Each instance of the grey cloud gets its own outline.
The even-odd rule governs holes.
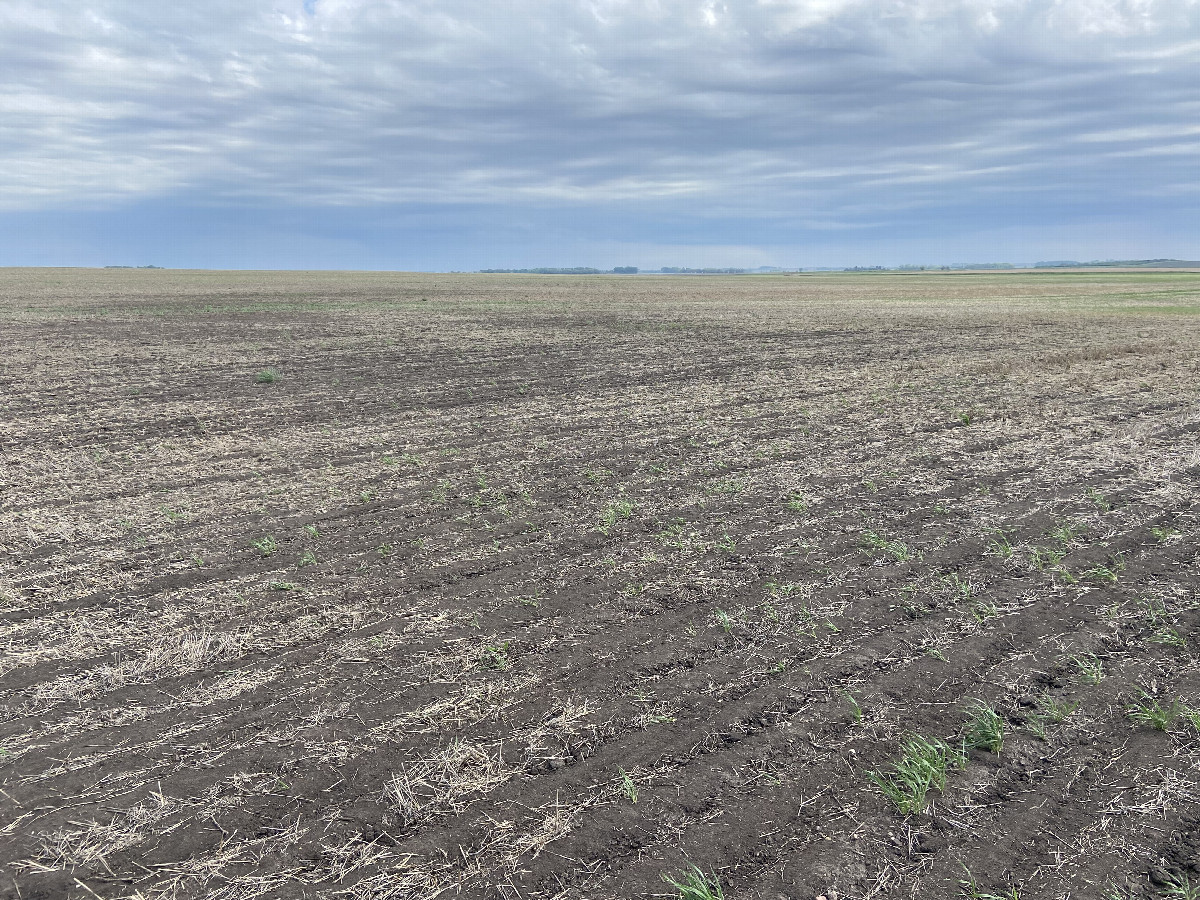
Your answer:
[[[1054,197],[1058,205],[1086,204],[1101,190],[1111,198],[1165,196],[1196,181],[1200,138],[1191,123],[1199,120],[1200,5],[1189,0],[965,0],[781,0],[737,3],[696,0],[489,3],[478,0],[337,0],[166,4],[111,0],[86,5],[10,0],[0,14],[0,206],[13,210],[187,195],[210,199],[339,206],[405,203],[543,205],[664,204],[697,216],[762,216],[817,230],[862,227],[900,220],[916,210]]]

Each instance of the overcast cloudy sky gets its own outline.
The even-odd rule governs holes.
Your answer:
[[[0,5],[0,264],[154,264],[170,266],[462,269],[546,265],[843,265],[1200,255],[1200,0],[211,0],[202,4],[138,0],[5,0]]]

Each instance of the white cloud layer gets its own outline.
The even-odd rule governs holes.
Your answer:
[[[267,203],[356,207],[398,204],[543,206],[648,204],[706,215],[758,217],[816,230],[871,227],[919,209],[1002,203],[1092,204],[1101,195],[1130,203],[1191,193],[1200,167],[1200,2],[1194,0],[747,0],[215,0],[202,4],[9,0],[0,6],[0,209],[31,210],[184,196],[212,203]]]

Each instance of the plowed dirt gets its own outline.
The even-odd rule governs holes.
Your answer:
[[[1200,273],[1145,273],[685,278],[5,270],[0,275],[2,506],[0,513],[0,897],[39,898],[676,898],[669,884],[694,864],[731,900],[895,897],[1154,898],[1200,883]],[[878,787],[914,734],[968,754],[919,810],[901,811]],[[968,720],[981,703],[998,714],[1002,748],[971,747]]]

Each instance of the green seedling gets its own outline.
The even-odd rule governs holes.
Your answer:
[[[1018,889],[1014,887],[1007,888],[1004,893],[998,893],[981,891],[976,880],[967,867],[963,864],[964,878],[959,881],[962,890],[962,895],[969,900],[1022,900]]]
[[[867,548],[888,554],[898,561],[906,561],[912,559],[915,554],[905,543],[896,539],[889,539],[877,532],[869,529],[861,536],[861,543]]]
[[[602,517],[602,524],[597,528],[601,533],[608,535],[617,522],[630,517],[635,507],[633,503],[626,500],[620,500],[610,505],[605,511]]]
[[[975,587],[970,581],[961,578],[956,572],[942,577],[943,584],[954,594],[957,601],[963,602],[971,600],[974,595]]]
[[[1111,511],[1113,507],[1109,500],[1099,490],[1092,488],[1087,488],[1085,495],[1101,512],[1106,513]]]
[[[843,690],[842,695],[850,709],[852,720],[856,723],[861,723],[864,716],[864,711],[861,705],[851,693]]]
[[[1054,574],[1064,582],[1064,583],[1073,585],[1079,583],[1079,578],[1072,574],[1068,569],[1060,566],[1054,570]]]
[[[1111,556],[1107,564],[1099,564],[1092,567],[1083,573],[1083,577],[1093,580],[1111,583],[1117,583],[1120,574],[1126,567],[1123,557],[1119,554]]]
[[[1035,547],[1031,553],[1031,563],[1036,570],[1041,571],[1058,567],[1066,553],[1066,549],[1053,549],[1049,548]]]
[[[987,547],[988,552],[1002,559],[1011,559],[1015,552],[1007,534],[1004,529],[999,527],[991,529],[987,532],[989,536]]]
[[[793,512],[802,513],[808,510],[808,504],[799,493],[792,493],[785,502],[785,507]]]
[[[452,484],[450,480],[446,479],[440,479],[437,486],[431,493],[431,498],[435,504],[444,505],[448,499],[448,494]]]
[[[1044,693],[1035,701],[1039,711],[1037,715],[1030,718],[1026,725],[1026,729],[1041,740],[1046,741],[1048,737],[1046,723],[1061,724],[1080,706],[1079,701],[1070,702],[1055,699]]]
[[[687,529],[686,519],[677,517],[655,536],[665,546],[681,550],[687,546],[688,539],[685,533]]]
[[[1152,628],[1156,628],[1168,622],[1168,614],[1165,603],[1161,599],[1150,597],[1138,599],[1137,604],[1147,623]]]
[[[269,556],[275,552],[278,548],[278,544],[272,536],[265,536],[259,540],[251,542],[251,546],[257,549],[263,557]]]
[[[1186,873],[1173,873],[1168,875],[1159,895],[1165,898],[1172,898],[1172,900],[1200,900],[1200,882],[1193,883],[1190,876]]]
[[[635,805],[638,801],[638,792],[636,784],[630,774],[622,768],[619,768],[620,783],[621,793]]]
[[[888,546],[889,542],[887,538],[872,530],[868,530],[861,535],[861,543],[868,548],[878,550],[883,550]]]
[[[506,671],[511,668],[512,664],[509,654],[512,641],[506,641],[498,645],[487,645],[481,648],[481,662],[487,668],[494,669],[500,671]]]
[[[1182,713],[1181,705],[1177,700],[1172,702],[1169,706],[1164,706],[1159,700],[1143,690],[1140,699],[1133,702],[1126,710],[1128,717],[1139,725],[1163,732],[1167,732]]]
[[[1042,717],[1056,724],[1060,724],[1064,721],[1079,708],[1081,702],[1077,701],[1056,700],[1048,695],[1043,695],[1035,701]]]
[[[1088,531],[1085,523],[1073,523],[1069,522],[1061,525],[1052,530],[1049,534],[1063,545],[1065,549],[1077,543],[1079,538]]]
[[[314,524],[304,525],[303,529],[306,534],[313,538],[320,538],[319,528]]]
[[[764,586],[771,596],[782,598],[786,598],[803,591],[805,585],[795,582],[777,582],[772,580],[767,582]]]
[[[1186,647],[1187,643],[1186,638],[1176,628],[1168,626],[1162,626],[1145,639],[1150,642],[1166,646],[1181,648]]]
[[[927,794],[930,789],[945,790],[948,770],[965,768],[966,756],[962,749],[952,747],[940,739],[928,739],[914,734],[902,743],[900,756],[888,774],[872,771],[866,775],[896,807],[898,811],[906,815],[922,812],[928,804]]]
[[[1180,535],[1180,532],[1176,529],[1165,526],[1151,526],[1151,532],[1157,541],[1162,542],[1166,542]]]
[[[299,563],[302,566],[306,566],[315,565],[318,561],[314,552],[310,550],[306,550],[300,558]]]
[[[270,589],[277,591],[292,591],[299,590],[299,585],[291,582],[274,581],[270,583]]]
[[[968,718],[964,729],[964,745],[970,749],[981,749],[996,753],[1000,752],[1003,746],[1004,732],[1003,721],[996,711],[984,702],[976,700],[967,709]]]
[[[690,865],[688,869],[677,877],[665,875],[661,876],[663,881],[677,892],[677,900],[724,900],[725,895],[716,874],[707,874],[694,865]]]
[[[979,601],[969,605],[969,611],[976,622],[982,623],[988,619],[999,615],[999,610],[995,603],[987,601]]]
[[[266,384],[274,383],[280,380],[282,376],[274,370],[269,368],[259,371],[255,376],[255,381],[259,383]]]
[[[1080,656],[1072,656],[1071,659],[1076,668],[1079,680],[1087,684],[1094,685],[1099,684],[1105,675],[1102,661],[1093,654],[1087,654]]]
[[[1028,732],[1043,742],[1048,741],[1049,738],[1045,720],[1037,716],[1033,716],[1025,723],[1025,727]]]

